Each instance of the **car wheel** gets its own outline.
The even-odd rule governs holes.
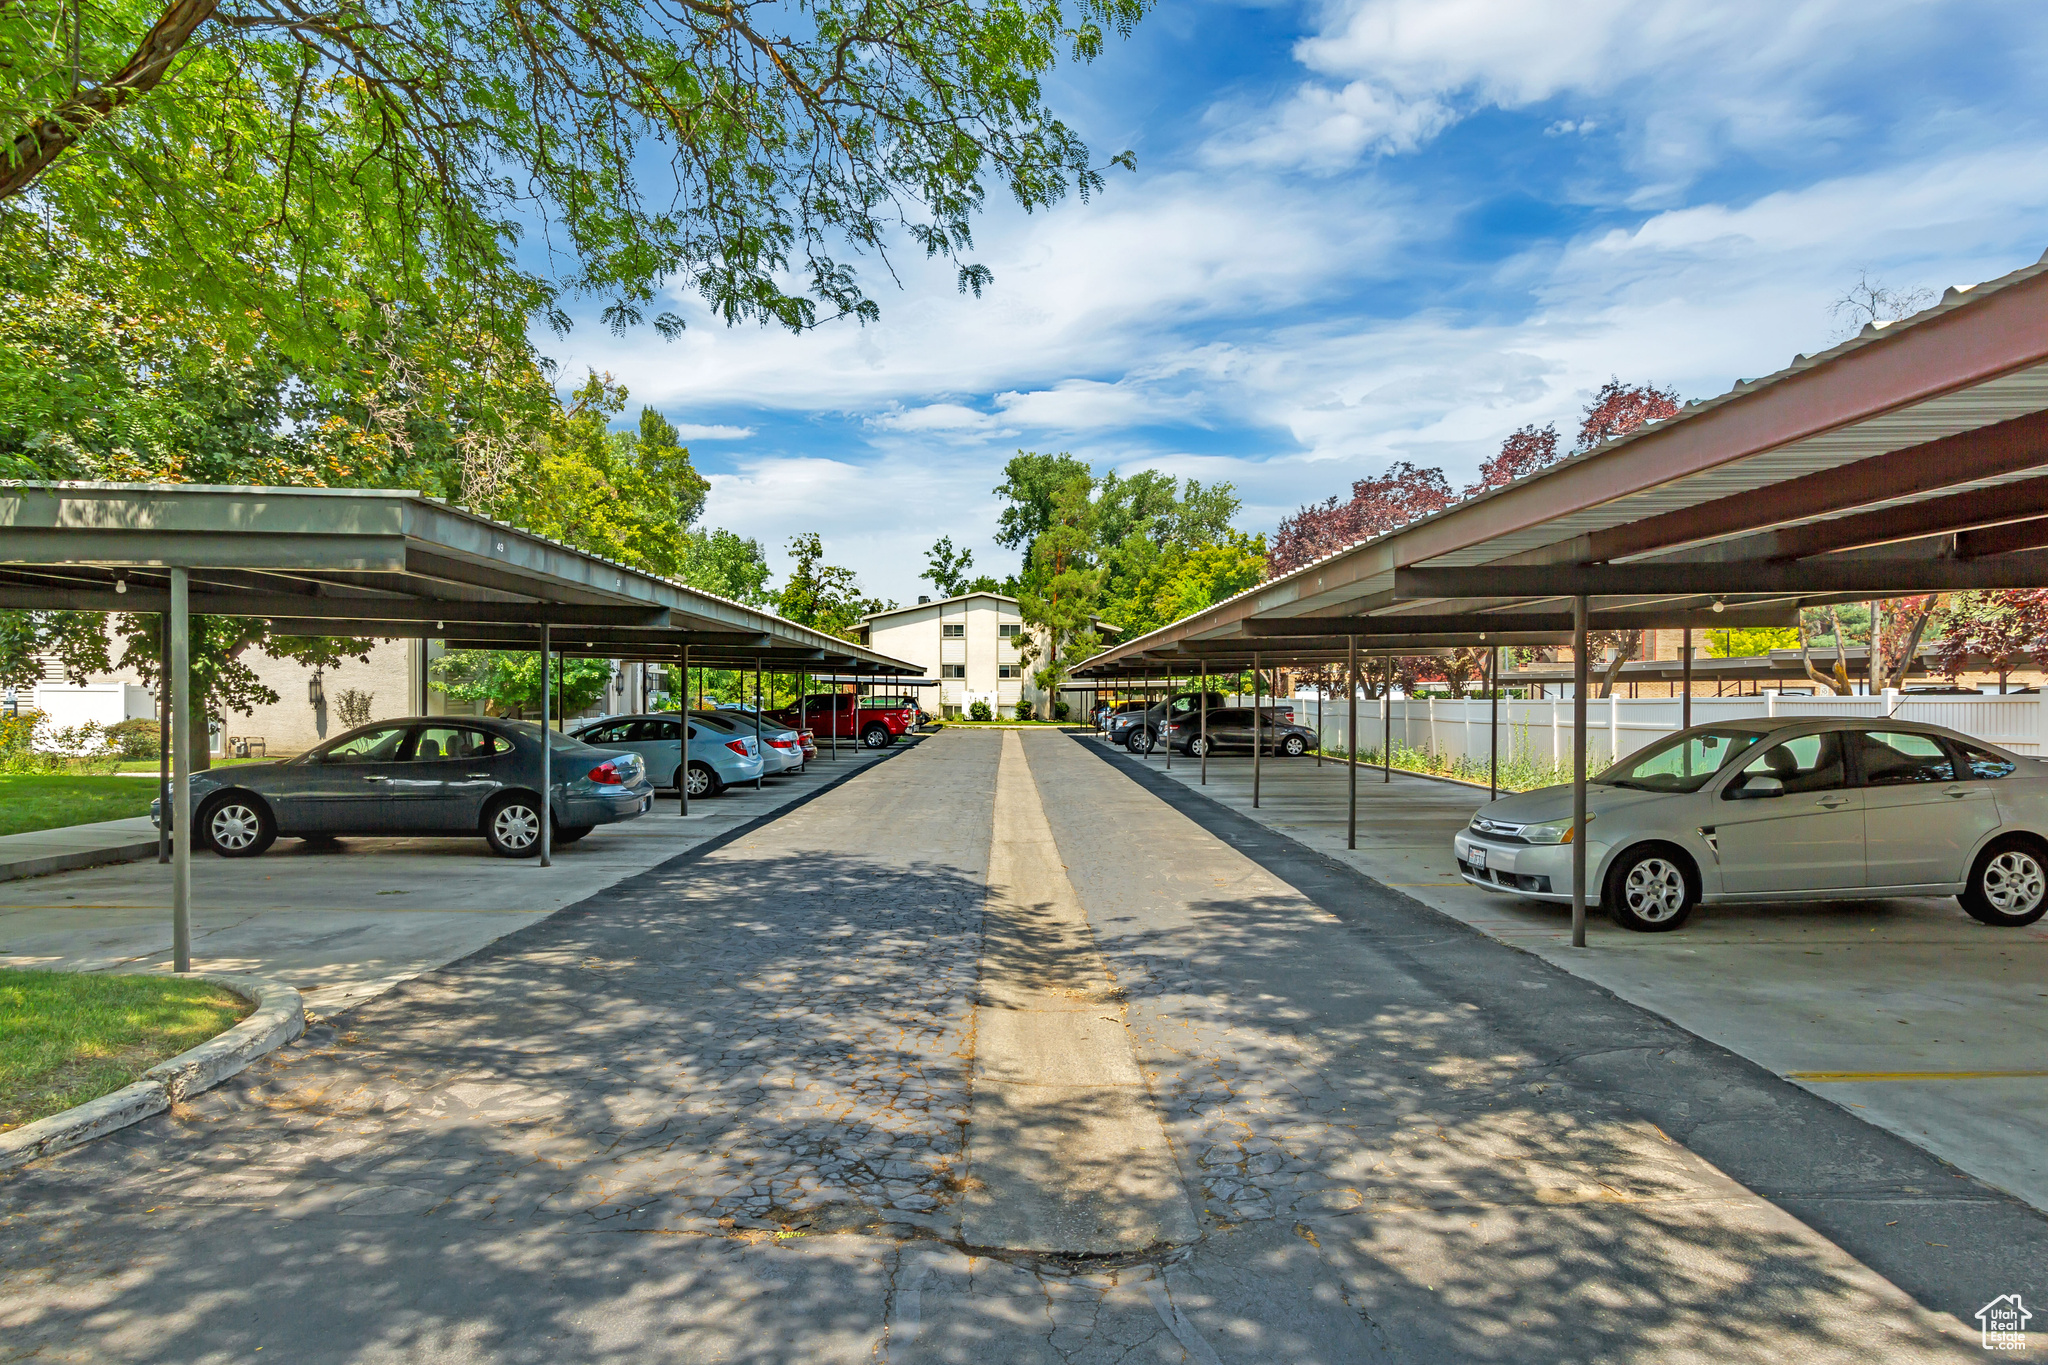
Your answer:
[[[1687,861],[1673,847],[1651,845],[1627,851],[1611,866],[1603,898],[1612,918],[1623,928],[1638,932],[1662,932],[1676,929],[1686,921],[1698,899],[1695,874]]]
[[[592,832],[594,826],[570,827],[557,826],[553,833],[552,844],[557,847],[564,846],[577,842]]]
[[[1134,754],[1143,755],[1149,754],[1152,748],[1153,738],[1149,730],[1141,728],[1133,728],[1128,738],[1126,747]]]
[[[265,804],[256,798],[239,794],[228,794],[210,801],[194,822],[211,848],[221,857],[234,858],[258,856],[268,849],[276,838],[275,823]]]
[[[723,788],[723,784],[712,767],[700,761],[692,761],[689,766],[687,795],[694,800],[718,795]]]
[[[2022,838],[2008,837],[1993,842],[1980,854],[1968,880],[1965,892],[1958,898],[1964,909],[1979,922],[1998,927],[2020,927],[2037,922],[2048,908],[2048,859],[2039,845]]]
[[[880,749],[888,746],[891,741],[891,737],[885,725],[876,724],[865,728],[861,733],[861,742],[864,747],[871,749]]]
[[[519,858],[537,856],[540,851],[541,817],[537,798],[526,795],[515,795],[503,799],[487,809],[483,820],[485,837],[493,852],[500,856]]]
[[[1298,757],[1304,754],[1306,749],[1305,742],[1301,736],[1289,735],[1282,744],[1282,753],[1288,757]]]
[[[1190,756],[1198,758],[1202,757],[1209,751],[1210,743],[1204,738],[1198,736],[1190,741],[1187,750]]]

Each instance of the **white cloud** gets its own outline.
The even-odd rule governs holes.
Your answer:
[[[720,441],[749,439],[755,435],[755,429],[751,427],[718,424],[706,425],[683,423],[676,426],[678,436],[685,441]]]
[[[936,403],[907,409],[897,403],[892,403],[887,410],[868,419],[870,425],[878,430],[901,432],[948,431],[989,431],[997,424],[990,415],[957,403]]]

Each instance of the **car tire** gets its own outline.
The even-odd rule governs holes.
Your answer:
[[[558,825],[553,832],[552,843],[555,848],[575,843],[591,833],[595,826],[563,827]]]
[[[483,819],[483,831],[492,852],[502,857],[521,858],[538,856],[541,848],[539,798],[525,794],[515,794],[500,799],[486,809]]]
[[[1126,747],[1132,753],[1142,756],[1150,754],[1153,744],[1153,737],[1148,729],[1140,727],[1133,727],[1126,741]]]
[[[876,723],[863,729],[860,736],[862,746],[869,749],[879,750],[888,746],[893,739],[886,727]]]
[[[1306,744],[1304,739],[1297,735],[1291,735],[1286,737],[1281,746],[1281,752],[1288,757],[1301,757],[1306,751]]]
[[[276,837],[275,821],[264,802],[245,793],[226,793],[209,800],[196,818],[195,827],[212,850],[222,858],[258,857],[273,844]]]
[[[1683,926],[1699,899],[1698,876],[1687,857],[1671,845],[1651,844],[1627,850],[1610,865],[1602,899],[1615,923],[1633,932],[1667,932]]]
[[[724,788],[724,784],[710,765],[694,759],[689,765],[688,774],[689,784],[687,794],[691,799],[705,799],[719,795]]]
[[[1203,757],[1210,747],[1210,742],[1204,737],[1198,736],[1190,740],[1187,750],[1190,757],[1199,758]]]
[[[2040,920],[2048,906],[2048,855],[2039,843],[2023,837],[2009,836],[1995,840],[1981,852],[1971,870],[1964,893],[1958,898],[1964,910],[1979,922],[1996,927],[2022,927]]]

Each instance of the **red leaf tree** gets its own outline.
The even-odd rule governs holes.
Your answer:
[[[1586,451],[1603,442],[1628,434],[1648,422],[1674,416],[1681,410],[1681,403],[1675,390],[1658,388],[1648,385],[1625,385],[1616,377],[1611,377],[1596,393],[1585,410],[1575,450]]]
[[[1466,489],[1463,495],[1469,497],[1535,472],[1555,462],[1559,458],[1557,429],[1553,423],[1539,428],[1533,424],[1526,425],[1509,434],[1496,455],[1482,464],[1479,471],[1479,481]]]
[[[2007,591],[1967,591],[1954,594],[1934,616],[1934,653],[1937,668],[1952,679],[1957,677],[1978,657],[1999,677],[1999,691],[2004,694],[2008,677],[2016,669],[2035,664],[2048,665],[2048,590],[2011,590]]]
[[[1457,500],[1441,468],[1421,468],[1405,460],[1390,466],[1382,475],[1354,482],[1350,501],[1340,503],[1334,496],[1321,503],[1306,505],[1282,520],[1268,556],[1268,575],[1274,578],[1364,539],[1377,536],[1449,507]]]

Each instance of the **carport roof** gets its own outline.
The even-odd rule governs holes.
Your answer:
[[[741,665],[759,660],[782,667],[865,677],[918,675],[920,668],[775,615],[583,551],[412,491],[118,483],[0,484],[0,608],[149,612],[169,610],[169,570],[191,571],[191,610],[205,614],[268,618],[281,633],[444,638],[454,647],[537,649],[543,620],[551,626],[551,643],[566,653],[673,660],[687,643],[695,663]]]
[[[1346,635],[1378,653],[1432,644],[1552,642],[1570,627],[1570,598],[1587,594],[1592,629],[1792,625],[1799,606],[1942,590],[2048,586],[2048,256],[2042,262],[1978,286],[1950,289],[1937,304],[1905,320],[1869,325],[1856,337],[1607,443],[1425,519],[1347,548],[1163,628],[1101,652],[1074,670],[1086,676],[1191,671],[1195,665],[1341,656]]]

